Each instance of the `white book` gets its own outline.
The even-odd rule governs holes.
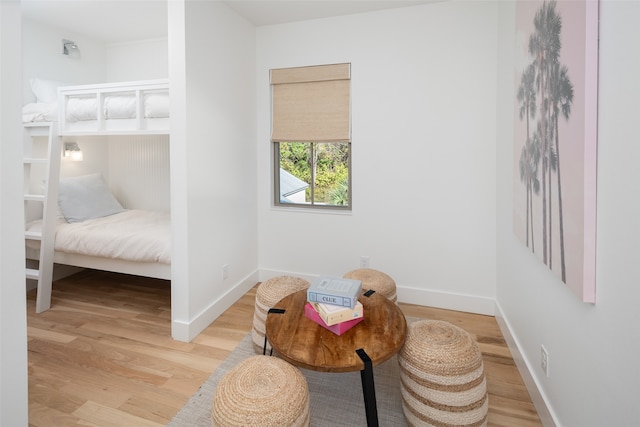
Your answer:
[[[353,309],[330,304],[318,303],[312,303],[312,305],[325,323],[330,326],[343,322],[363,317],[363,305],[358,301]]]
[[[316,303],[320,303],[336,305],[343,307],[354,308],[361,293],[362,289],[361,281],[357,280],[328,276],[320,276],[313,281],[307,292],[307,298],[309,302]]]

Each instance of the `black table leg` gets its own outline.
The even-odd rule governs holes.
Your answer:
[[[270,313],[284,314],[286,310],[282,309],[274,308],[270,308],[267,313],[267,315],[272,314]],[[267,335],[265,330],[264,342],[263,349],[263,355],[266,355],[267,339]],[[270,353],[270,357],[273,353],[273,348],[271,348]]]
[[[370,358],[362,348],[355,351],[364,363],[364,368],[361,372],[361,378],[363,390],[365,408],[368,427],[378,427],[378,419],[373,370],[372,363]]]

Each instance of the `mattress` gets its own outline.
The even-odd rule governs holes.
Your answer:
[[[170,240],[170,214],[162,212],[131,209],[116,214],[75,223],[68,223],[62,218],[58,218],[56,226],[55,251],[137,262],[146,262],[166,264],[170,264],[171,257]],[[41,219],[29,223],[26,231],[41,231]],[[28,241],[31,248],[40,243],[36,241]]]

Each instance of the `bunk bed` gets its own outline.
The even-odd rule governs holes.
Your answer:
[[[27,257],[42,261],[39,245],[48,245],[41,237],[34,239],[28,236],[54,235],[53,263],[165,279],[170,279],[170,218],[168,213],[123,208],[111,193],[99,173],[56,180],[49,178],[44,193],[56,194],[59,210],[55,213],[50,209],[46,210],[56,218],[44,218],[27,222],[25,227]],[[57,139],[72,136],[147,135],[169,135],[169,91],[168,80],[159,80],[89,85],[60,86],[48,81],[33,79],[31,84],[37,102],[23,106],[23,121],[25,129],[48,123],[56,124]],[[48,156],[49,167],[60,161],[60,152]],[[42,225],[55,224],[55,233],[45,233]],[[45,302],[38,311],[48,310],[50,302]],[[44,285],[45,295],[50,292],[50,283]],[[42,287],[38,282],[38,294]],[[56,191],[50,191],[53,185]]]
[[[169,134],[169,87],[167,79],[117,83],[107,83],[91,85],[62,86],[58,83],[40,79],[32,79],[31,85],[36,101],[23,106],[23,123],[58,121],[59,136],[86,135],[120,135]]]

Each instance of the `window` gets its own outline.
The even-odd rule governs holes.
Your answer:
[[[275,163],[279,168],[279,173],[277,178],[278,186],[275,193],[278,197],[276,204],[283,205],[304,205],[318,207],[348,208],[350,204],[349,192],[350,148],[350,143],[302,142],[276,142],[274,146],[276,155]]]
[[[279,206],[312,207],[351,210],[351,136],[350,111],[350,64],[325,65],[271,70],[272,100],[272,141],[274,157],[274,203]]]

